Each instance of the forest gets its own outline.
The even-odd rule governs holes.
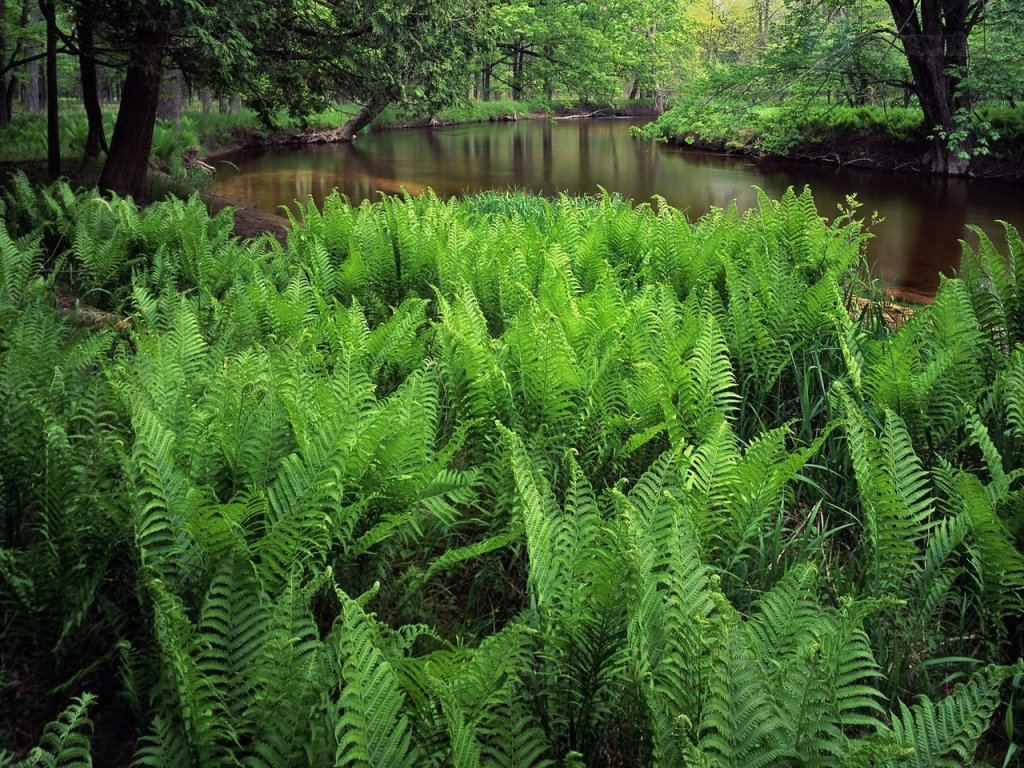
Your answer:
[[[0,768],[136,766],[158,768],[763,768],[1010,768],[1024,763],[1024,199],[1024,4],[1018,0],[283,0],[0,0]],[[917,304],[902,303],[871,261],[887,211],[860,199],[869,178],[969,196],[983,187],[997,201],[958,229],[962,257]],[[808,186],[680,211],[666,186],[648,200],[623,195],[609,169],[641,155],[591,156],[585,130],[615,117],[629,122],[620,134],[657,162],[739,163],[794,174],[830,168],[845,192],[837,208]],[[519,123],[539,126],[550,185],[539,191],[515,178],[478,191],[442,195],[412,171],[395,172],[395,193],[346,194],[342,169],[426,160],[408,145],[372,144],[376,136],[421,138],[452,176],[459,173],[437,137],[459,136],[471,177],[498,147],[465,130],[506,131],[518,171],[534,152]],[[254,184],[282,186],[295,203],[264,211],[250,200],[224,199],[218,182],[260,158],[306,158],[335,189],[308,195],[259,166]],[[569,193],[555,174],[566,141],[577,149],[587,189]]]

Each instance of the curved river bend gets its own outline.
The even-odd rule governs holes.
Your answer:
[[[742,209],[756,203],[755,185],[772,197],[780,197],[788,186],[811,185],[820,213],[831,216],[851,192],[863,203],[862,214],[879,213],[885,220],[873,229],[875,237],[868,246],[869,261],[890,286],[915,293],[933,294],[940,273],[953,274],[960,263],[960,238],[976,241],[967,226],[981,226],[998,245],[1004,241],[997,218],[1024,229],[1024,185],[1005,182],[942,178],[832,167],[788,161],[762,161],[682,150],[630,137],[629,126],[645,124],[646,120],[604,120],[526,121],[384,131],[363,135],[355,143],[271,148],[251,153],[236,165],[220,164],[213,191],[224,197],[271,211],[311,195],[319,202],[335,187],[356,202],[384,193],[419,192],[431,186],[442,197],[483,190],[516,188],[544,194],[597,192],[597,185],[642,203],[657,194],[695,218],[713,206],[726,207],[735,198]]]

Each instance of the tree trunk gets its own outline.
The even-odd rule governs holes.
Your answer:
[[[202,113],[209,116],[212,112],[213,96],[211,92],[204,90],[200,92],[200,96],[202,107]]]
[[[11,121],[10,106],[6,97],[8,83],[6,73],[0,73],[0,124],[7,124]],[[6,24],[6,4],[5,0],[0,0],[0,66],[5,66],[7,61],[6,40],[5,34]]]
[[[231,114],[240,114],[242,107],[242,100],[240,95],[236,94],[232,96],[231,103]]]
[[[523,48],[520,44],[516,44],[513,48],[512,73],[512,89],[511,96],[512,100],[517,101],[522,99],[523,93],[524,60],[525,56]]]
[[[37,60],[27,65],[27,75],[23,102],[26,113],[38,114],[41,110],[43,87],[43,79],[41,75],[41,65]],[[39,53],[38,45],[31,41],[26,47],[26,56],[33,56]]]
[[[928,171],[948,175],[963,175],[968,169],[973,142],[969,134],[964,139],[949,138],[963,129],[958,123],[958,113],[970,105],[969,97],[960,91],[960,74],[966,71],[968,60],[968,37],[973,26],[980,20],[984,7],[970,2],[947,3],[942,0],[921,0],[919,17],[915,0],[887,0],[911,71],[916,92],[928,127],[932,135],[931,145],[924,158],[924,166]]]
[[[19,85],[17,76],[13,73],[7,84],[6,92],[0,96],[4,99],[8,116],[13,118],[13,107],[16,94],[17,94]]]
[[[129,62],[122,91],[120,105],[108,155],[99,182],[100,189],[124,196],[139,197],[143,191],[147,174],[153,134],[159,99],[166,39],[165,35],[151,30],[139,40],[141,44]]]
[[[491,100],[491,80],[492,64],[484,68],[482,75],[481,92],[482,101],[486,102]]]
[[[219,97],[218,104],[218,110],[221,115],[229,114],[230,110],[230,102],[228,98],[223,96]]]
[[[359,131],[366,126],[378,115],[382,112],[389,102],[387,98],[372,100],[360,108],[357,113],[350,118],[341,129],[337,136],[337,140],[343,142],[350,142],[355,139]]]
[[[771,4],[770,0],[755,0],[755,7],[757,19],[757,46],[760,50],[764,50],[767,46],[771,11]]]
[[[47,143],[48,175],[51,180],[59,178],[61,174],[60,139],[57,57],[57,36],[55,8],[52,0],[40,0],[40,7],[46,22],[46,62],[47,84]]]
[[[181,129],[183,82],[180,70],[171,69],[166,72],[161,81],[160,96],[158,107],[157,116],[161,119],[172,121],[177,129]]]
[[[78,22],[79,50],[79,64],[82,88],[82,99],[87,118],[88,128],[84,154],[86,158],[99,158],[101,151],[107,151],[102,111],[99,98],[99,88],[98,73],[94,53],[94,34],[92,18],[88,6],[84,6],[82,17]]]

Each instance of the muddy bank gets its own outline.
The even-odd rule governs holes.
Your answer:
[[[826,140],[800,142],[784,153],[767,152],[751,143],[739,145],[723,140],[707,140],[695,134],[688,133],[667,139],[668,144],[682,149],[750,157],[756,159],[784,160],[880,171],[931,174],[923,166],[922,160],[928,148],[923,145],[895,142],[887,137],[876,134],[854,134],[830,137]],[[967,175],[971,178],[1013,181],[1024,180],[1024,147],[996,142],[990,155],[976,158],[971,162]],[[746,137],[747,141],[753,142],[753,137]]]
[[[290,224],[289,220],[283,216],[273,214],[254,207],[243,206],[239,203],[219,196],[203,193],[202,197],[211,215],[229,207],[234,208],[234,219],[233,233],[244,240],[268,234],[276,238],[283,246],[286,242]]]

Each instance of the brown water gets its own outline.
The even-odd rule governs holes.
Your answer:
[[[789,187],[811,186],[821,213],[832,216],[848,194],[856,194],[867,217],[875,210],[886,220],[872,229],[876,236],[867,249],[870,261],[891,286],[920,293],[933,293],[940,273],[952,274],[959,266],[962,237],[976,242],[967,225],[979,226],[1000,243],[1003,231],[995,221],[1001,218],[1024,230],[1024,184],[935,177],[837,168],[809,163],[773,161],[767,162],[677,149],[630,137],[628,128],[645,120],[607,120],[529,121],[386,131],[363,135],[354,144],[272,148],[254,153],[233,166],[221,163],[213,191],[227,198],[272,211],[311,195],[319,202],[336,187],[355,202],[404,189],[414,194],[430,187],[443,197],[482,190],[516,188],[541,193],[595,193],[598,186],[642,202],[657,194],[695,218],[714,206],[725,207],[735,198],[742,209],[756,203],[755,185],[777,198]]]

